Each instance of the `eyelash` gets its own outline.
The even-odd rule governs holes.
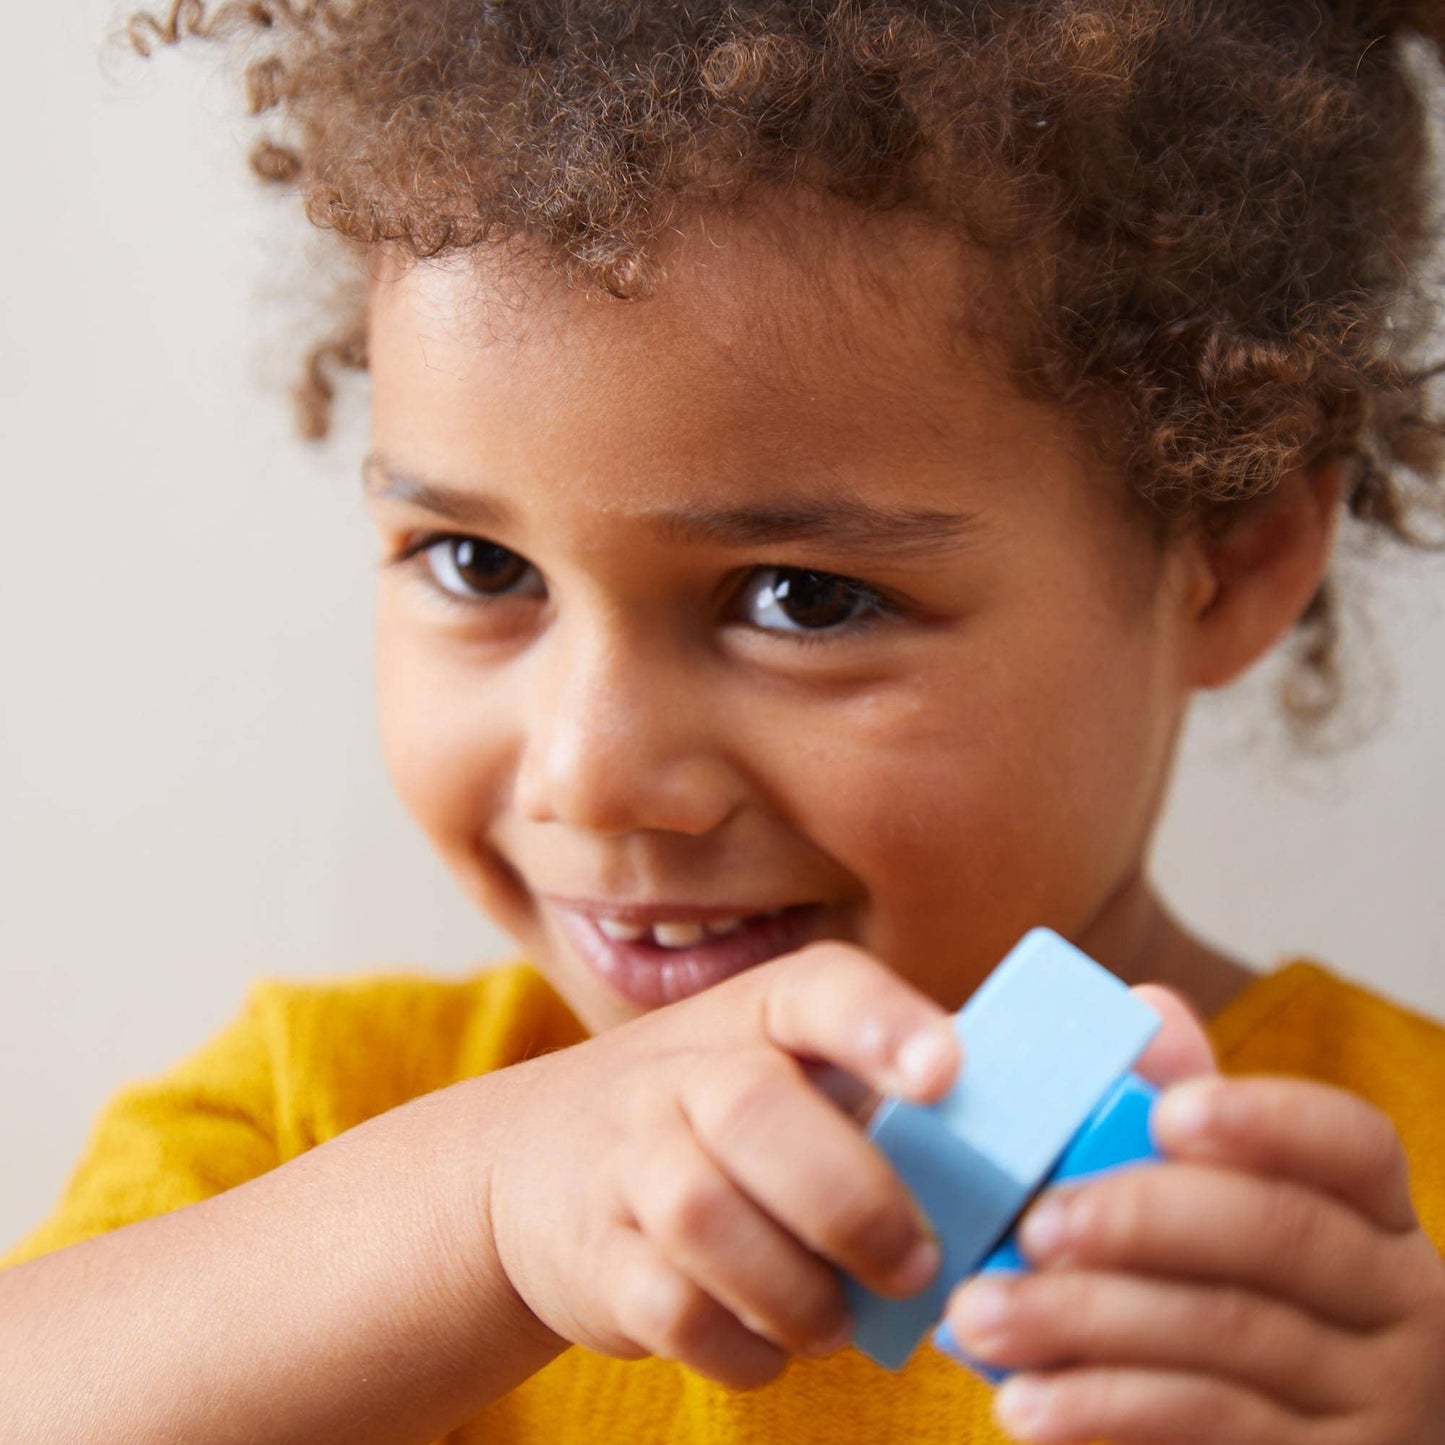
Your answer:
[[[748,570],[736,592],[741,592],[762,572],[807,573],[841,583],[863,608],[858,615],[835,627],[792,630],[753,627],[757,631],[801,645],[815,645],[844,637],[854,637],[899,614],[901,609],[870,584],[845,575],[808,568],[778,564],[756,564]],[[443,587],[433,575],[425,557],[432,548],[444,543],[485,540],[472,535],[452,532],[427,532],[412,538],[388,564],[416,571],[435,599],[449,607],[466,610],[485,605],[512,594],[461,596]]]
[[[467,610],[499,600],[511,594],[507,592],[498,593],[491,597],[481,594],[465,597],[448,590],[437,581],[424,555],[442,543],[477,542],[486,543],[486,539],[469,534],[434,531],[420,534],[407,542],[399,553],[388,560],[388,565],[415,572],[434,598],[445,606]],[[520,554],[512,553],[522,561]]]
[[[764,573],[806,575],[841,584],[845,592],[860,609],[857,614],[833,627],[787,629],[765,628],[752,623],[752,629],[771,637],[781,637],[791,644],[813,646],[857,637],[900,613],[900,609],[869,584],[845,575],[809,568],[776,564],[759,564],[749,568],[735,594],[742,595]]]

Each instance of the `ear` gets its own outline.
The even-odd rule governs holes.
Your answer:
[[[1309,604],[1325,575],[1334,539],[1343,484],[1342,464],[1330,463],[1289,473],[1271,494],[1242,504],[1224,534],[1213,536],[1195,535],[1184,544],[1191,554],[1187,560],[1188,683],[1197,688],[1218,688],[1232,681],[1262,657],[1288,632]]]

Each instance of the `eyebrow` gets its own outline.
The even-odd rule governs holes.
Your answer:
[[[481,528],[503,524],[510,517],[507,509],[491,499],[464,490],[456,489],[395,470],[377,454],[370,454],[363,460],[361,472],[363,487],[368,498],[378,501],[397,501],[429,512],[460,524]]]
[[[984,528],[978,514],[919,508],[881,506],[847,494],[767,505],[734,507],[684,506],[642,513],[664,539],[683,544],[741,547],[796,541],[826,543],[854,555],[921,557],[954,551]],[[465,526],[484,528],[505,524],[512,515],[506,506],[490,498],[394,470],[374,453],[365,459],[362,469],[364,487],[372,499],[400,501]]]
[[[951,551],[981,526],[974,514],[883,506],[845,495],[776,505],[719,508],[683,507],[654,515],[662,534],[675,542],[741,547],[792,541],[823,542],[855,555],[920,557]]]

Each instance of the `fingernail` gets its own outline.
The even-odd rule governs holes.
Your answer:
[[[1212,1079],[1197,1079],[1181,1083],[1166,1091],[1155,1105],[1152,1122],[1177,1138],[1191,1138],[1200,1136],[1207,1132],[1213,1119],[1216,1090],[1216,1081]]]
[[[914,1198],[909,1195],[908,1202],[917,1231],[922,1240],[936,1244],[938,1239],[937,1232],[931,1220]]]
[[[1018,1229],[1018,1238],[1025,1254],[1035,1259],[1058,1253],[1068,1241],[1071,1229],[1071,1202],[1068,1196],[1046,1195],[1025,1217]]]
[[[852,1339],[854,1326],[852,1320],[847,1320],[831,1335],[826,1339],[809,1346],[803,1353],[811,1357],[819,1357],[829,1355],[848,1345]]]
[[[950,1318],[966,1338],[977,1342],[997,1332],[1011,1314],[1013,1291],[1010,1285],[998,1279],[983,1279],[972,1282],[959,1293],[950,1309]]]
[[[936,1081],[944,1074],[954,1055],[954,1048],[947,1036],[935,1029],[916,1033],[904,1041],[897,1051],[894,1062],[897,1070],[912,1089],[923,1088]]]
[[[893,1273],[892,1280],[897,1289],[908,1294],[913,1294],[924,1288],[935,1276],[942,1263],[942,1255],[938,1245],[932,1238],[926,1238],[917,1243]]]
[[[1016,1434],[1035,1428],[1043,1422],[1049,1400],[1049,1386],[1036,1378],[1025,1375],[1015,1375],[1005,1382],[995,1397],[994,1408],[996,1416],[1005,1427]]]

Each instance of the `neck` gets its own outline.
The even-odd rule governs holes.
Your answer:
[[[1254,972],[1242,963],[1190,934],[1168,911],[1144,875],[1135,874],[1115,894],[1078,939],[1079,946],[1129,984],[1159,983],[1178,991],[1203,1019],[1212,1018],[1256,978]]]

